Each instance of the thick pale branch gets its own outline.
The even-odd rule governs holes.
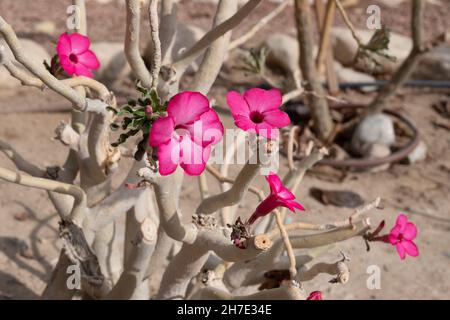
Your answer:
[[[183,53],[178,60],[173,63],[171,67],[177,72],[179,70],[183,71],[184,70],[199,56],[204,49],[211,45],[211,43],[231,30],[240,24],[253,10],[262,0],[250,0],[231,17],[207,33],[191,48]]]
[[[206,51],[198,70],[194,77],[192,88],[193,91],[198,91],[207,94],[218,75],[224,61],[231,36],[231,30],[222,36],[213,41]],[[231,17],[237,11],[237,0],[221,0],[218,5],[217,11],[214,20],[214,28],[217,28],[222,23]]]
[[[171,58],[171,52],[175,43],[176,36],[177,30],[177,6],[178,0],[162,0],[161,18],[160,31],[161,47],[162,59],[162,63],[165,64],[169,63]]]
[[[241,249],[236,247],[232,244],[230,239],[226,238],[222,233],[217,230],[204,228],[200,230],[198,234],[197,239],[193,244],[184,243],[179,253],[173,258],[165,272],[161,283],[161,287],[157,297],[159,299],[180,299],[185,297],[188,284],[191,279],[198,274],[208,258],[210,250],[214,251],[218,256],[227,261],[244,261],[255,258],[263,252],[269,249],[272,243],[264,236],[258,236],[247,240],[248,244],[247,249]]]
[[[325,263],[321,262],[313,265],[311,267],[305,266],[300,269],[296,279],[297,281],[302,282],[309,281],[315,278],[318,274],[324,273],[335,276],[330,282],[344,284],[348,282],[350,275],[349,269],[347,265],[341,260],[334,263]]]
[[[6,41],[8,45],[13,53],[15,58],[21,63],[33,74],[40,79],[50,88],[72,102],[75,108],[82,111],[88,108],[88,102],[79,95],[77,93],[74,89],[58,80],[46,70],[43,64],[36,61],[25,53],[12,27],[0,16],[0,33]]]
[[[15,183],[21,185],[55,192],[72,196],[74,199],[74,205],[70,217],[77,225],[81,226],[87,212],[86,201],[86,196],[83,190],[77,186],[64,183],[57,181],[25,175],[17,172],[0,167],[0,179]]]
[[[152,184],[155,192],[156,199],[160,213],[160,222],[166,233],[175,240],[189,243],[193,243],[197,236],[197,228],[193,223],[183,224],[181,220],[177,202],[177,198],[180,192],[183,175],[183,171],[180,169],[168,176],[161,176],[148,168],[139,169],[138,175]]]
[[[140,29],[141,4],[141,0],[126,0],[126,21],[125,44],[125,55],[135,76],[141,81],[144,86],[150,88],[152,84],[152,78],[150,73],[148,70],[140,53],[139,47]]]
[[[156,238],[156,226],[151,219],[147,217],[140,224],[141,227],[137,235],[130,253],[130,256],[120,277],[117,283],[106,297],[106,299],[131,299],[141,284],[144,278],[155,246]]]
[[[150,72],[152,80],[152,88],[156,88],[157,86],[161,64],[162,57],[161,44],[159,33],[158,8],[158,0],[150,0],[148,12],[149,12],[149,16],[151,36],[151,40],[153,43],[153,51],[151,71]]]
[[[232,187],[228,190],[222,193],[207,198],[201,202],[196,211],[196,213],[211,214],[219,210],[224,207],[232,206],[238,203],[243,199],[253,180],[259,173],[262,166],[261,164],[246,163],[238,175]]]
[[[259,31],[278,15],[290,4],[290,0],[285,0],[281,3],[277,7],[264,17],[259,20],[252,28],[238,38],[232,41],[229,46],[227,50],[232,50],[247,42],[249,40]]]

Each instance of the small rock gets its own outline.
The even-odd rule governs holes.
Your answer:
[[[301,73],[299,65],[299,48],[297,39],[281,33],[276,33],[268,37],[268,38],[264,43],[264,45],[268,50],[267,61],[266,59],[267,64],[281,68],[289,78],[289,87],[301,87]]]
[[[340,146],[336,144],[330,149],[330,155],[333,159],[338,160],[344,160],[349,158],[349,155],[345,149],[344,149]]]
[[[31,249],[28,245],[22,245],[20,248],[20,255],[25,258],[28,259],[33,259],[35,258]]]
[[[26,212],[22,211],[20,212],[19,212],[15,214],[14,215],[14,219],[18,221],[24,221],[28,219],[28,214]]]
[[[407,156],[406,160],[408,164],[411,164],[425,160],[427,155],[427,147],[425,143],[426,142],[420,141],[416,148]]]
[[[358,125],[353,135],[351,143],[351,148],[354,153],[358,155],[365,155],[370,149],[372,144],[377,143],[389,147],[395,143],[395,135],[393,121],[389,116],[382,114],[376,114],[374,115],[370,115],[363,119]]]
[[[340,83],[351,82],[361,83],[374,82],[377,80],[374,77],[365,73],[360,72],[348,67],[344,67],[337,62],[335,62],[335,68],[338,79]],[[364,86],[366,87],[361,87],[361,91],[368,92],[377,90],[377,86]]]
[[[366,158],[383,158],[388,156],[392,153],[391,152],[390,148],[383,144],[378,143],[374,143],[368,146],[368,148],[363,155]],[[369,170],[367,171],[376,172],[384,171],[390,168],[390,163],[387,163],[385,164],[369,168]]]
[[[420,62],[416,67],[412,74],[412,78],[416,79],[437,80],[450,80],[450,47],[446,46],[442,46],[437,48],[431,52],[424,55]]]
[[[325,190],[317,188],[311,188],[310,193],[315,199],[321,202],[326,205],[333,205],[338,207],[342,207],[355,208],[360,206],[364,204],[364,201],[360,195],[354,192],[346,190]]]

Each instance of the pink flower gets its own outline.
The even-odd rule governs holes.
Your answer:
[[[95,70],[99,68],[100,64],[95,54],[90,49],[89,51],[90,42],[89,38],[83,35],[76,33],[69,34],[64,33],[59,36],[57,47],[57,53],[59,57],[60,64],[65,71],[69,75],[85,76],[91,78],[93,77],[91,70]]]
[[[245,92],[243,96],[233,90],[227,94],[227,102],[230,107],[232,115],[235,121],[235,125],[245,131],[251,131],[270,139],[276,138],[278,134],[277,128],[281,128],[290,124],[290,119],[288,115],[279,109],[282,103],[282,99],[281,92],[276,89],[266,90],[258,88],[253,88]]]
[[[412,222],[408,222],[406,215],[400,214],[397,218],[395,226],[391,230],[387,238],[388,238],[389,243],[396,247],[398,253],[401,259],[404,260],[407,253],[410,256],[415,257],[419,255],[419,251],[416,245],[413,241],[416,237],[417,233],[417,228]]]
[[[267,180],[270,186],[270,195],[264,200],[259,204],[255,211],[249,219],[248,224],[253,224],[257,219],[266,215],[278,207],[282,206],[288,208],[290,211],[295,212],[295,208],[304,211],[304,207],[299,203],[295,201],[295,196],[290,190],[283,186],[281,181],[277,174],[272,173],[266,177],[266,181]]]
[[[323,300],[321,291],[315,291],[311,292],[307,299],[305,300]]]
[[[178,94],[171,98],[168,104],[167,111],[168,115],[155,121],[151,128],[149,140],[149,145],[157,149],[157,154],[159,162],[159,171],[161,175],[168,175],[174,172],[179,164],[188,175],[199,175],[204,171],[206,163],[210,157],[211,145],[219,142],[223,135],[224,130],[217,114],[210,106],[208,99],[199,92],[190,92],[186,91]]]

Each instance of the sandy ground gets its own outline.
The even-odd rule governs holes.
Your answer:
[[[358,193],[368,202],[379,195],[384,201],[384,209],[371,214],[374,225],[385,218],[388,227],[393,224],[398,212],[404,212],[417,225],[419,232],[417,240],[421,256],[400,261],[393,247],[376,243],[368,253],[362,239],[353,239],[338,245],[319,259],[328,262],[336,261],[339,257],[339,250],[343,250],[350,255],[351,280],[345,285],[329,285],[329,275],[323,275],[304,285],[308,291],[322,290],[326,299],[450,299],[450,201],[448,197],[450,190],[450,133],[444,129],[435,128],[431,122],[441,117],[430,107],[433,103],[448,98],[442,93],[406,90],[399,94],[389,107],[400,111],[414,121],[428,147],[428,156],[426,160],[412,166],[396,164],[386,171],[378,172],[348,173],[344,181],[340,183],[327,181],[308,174],[296,195],[308,211],[293,218],[316,223],[341,220],[351,214],[352,210],[322,205],[309,195],[309,189],[314,186],[329,189],[351,190]],[[56,213],[49,200],[46,192],[27,188],[0,181],[0,299],[35,299],[39,297],[56,261],[60,245],[58,238]],[[52,139],[54,129],[61,120],[69,121],[70,113],[57,111],[68,106],[67,102],[52,93],[43,93],[34,89],[20,89],[16,91],[0,92],[0,138],[9,142],[27,159],[42,167],[63,164],[68,149]],[[43,20],[54,20],[62,28],[65,8],[70,1],[53,1],[45,0],[25,1],[1,0],[0,13],[24,35],[28,26]],[[123,6],[114,1],[103,9],[90,1],[89,6],[89,23],[94,40],[120,40],[123,35]],[[181,18],[207,27],[212,16],[211,7],[182,1]],[[183,188],[182,208],[187,212],[198,199],[197,184],[188,179]],[[367,267],[377,265],[381,271],[381,290],[369,290],[366,285]],[[294,26],[288,11],[284,13],[287,20],[279,19],[274,23],[274,28],[291,31],[283,25]],[[350,92],[341,96],[351,101],[370,101],[370,97]],[[403,17],[393,24],[393,30],[401,32],[408,26]],[[255,12],[252,19],[256,19],[274,5],[266,5]],[[28,34],[34,38],[50,42],[51,38],[45,34]],[[0,155],[0,166],[15,168],[5,157]],[[449,21],[436,20],[437,28],[448,28]],[[54,109],[54,112],[24,112],[24,110]],[[252,202],[241,209],[243,217],[249,208],[256,203]],[[229,116],[221,114],[222,121],[231,123]],[[107,18],[113,9],[116,14],[114,19]],[[433,9],[430,13],[441,17],[440,13]],[[217,87],[213,92],[223,92],[224,88]],[[449,8],[445,5],[442,14],[446,15]],[[396,13],[408,11],[401,7]],[[53,10],[46,9],[51,1]],[[281,172],[286,171],[285,162]],[[26,1],[28,10],[23,10]],[[245,29],[246,24],[237,31]],[[261,180],[257,185],[264,185]],[[356,18],[359,14],[352,12]]]

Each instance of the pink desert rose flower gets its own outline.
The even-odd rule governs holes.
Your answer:
[[[99,68],[100,64],[94,52],[89,49],[90,45],[90,41],[89,38],[78,33],[67,34],[67,33],[60,34],[57,44],[57,52],[61,66],[65,70],[68,75],[72,75],[83,76],[91,78],[93,77],[91,70],[95,70]]]
[[[280,206],[288,208],[290,211],[295,212],[295,208],[304,211],[304,207],[299,203],[295,201],[295,196],[290,190],[283,186],[281,181],[278,175],[272,173],[265,177],[270,187],[270,193],[268,197],[259,204],[255,211],[249,219],[248,224],[252,224],[259,218],[264,216],[268,214],[275,209]]]
[[[188,175],[199,175],[204,171],[206,163],[210,157],[211,145],[218,143],[223,136],[224,128],[216,113],[210,106],[208,99],[202,94],[198,92],[192,92],[186,91],[178,94],[171,98],[168,104],[167,111],[168,115],[155,121],[151,128],[149,139],[149,145],[157,149],[157,154],[159,162],[159,171],[161,175],[168,175],[174,172],[179,164]]]
[[[410,256],[415,257],[419,255],[418,249],[416,245],[413,241],[416,237],[417,233],[417,228],[412,222],[408,222],[406,215],[400,214],[397,218],[395,226],[391,230],[388,236],[389,243],[396,247],[398,253],[402,261],[406,256],[407,253]]]
[[[286,126],[290,124],[290,119],[288,115],[279,109],[282,103],[282,96],[280,91],[276,89],[266,90],[258,88],[252,88],[241,95],[233,90],[227,94],[227,102],[230,107],[236,126],[245,131],[255,132],[269,139],[277,138],[278,133],[278,129]]]
[[[315,291],[311,292],[307,299],[308,300],[323,300],[321,291]]]

